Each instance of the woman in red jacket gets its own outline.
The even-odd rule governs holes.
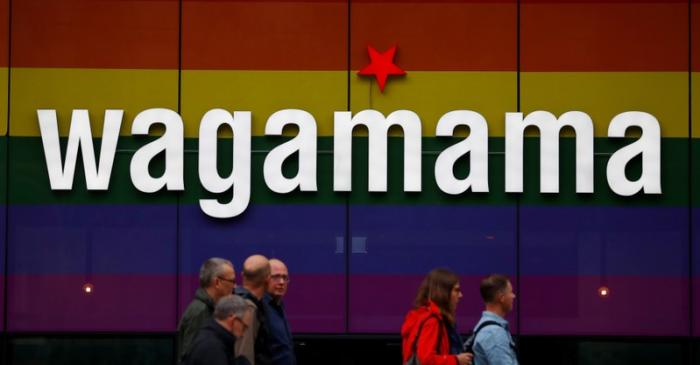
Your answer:
[[[438,268],[431,271],[423,281],[418,290],[413,309],[407,314],[401,329],[403,360],[405,364],[415,353],[420,365],[469,365],[473,362],[471,353],[450,354],[450,341],[447,326],[455,327],[455,316],[457,303],[462,296],[458,276],[447,269]]]

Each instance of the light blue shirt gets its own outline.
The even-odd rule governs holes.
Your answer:
[[[494,321],[500,325],[489,325],[483,328],[477,335],[473,346],[474,356],[474,365],[518,365],[517,357],[514,350],[515,344],[511,336],[508,325],[508,321],[492,312],[484,311],[480,320],[474,328],[475,331],[482,322],[489,321]]]

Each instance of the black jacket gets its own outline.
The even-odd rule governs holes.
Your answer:
[[[234,347],[236,337],[213,319],[209,319],[199,331],[192,344],[191,351],[185,356],[184,365],[235,365]]]
[[[255,320],[259,325],[257,334],[254,343],[254,349],[255,357],[254,361],[255,365],[271,365],[272,363],[271,355],[269,345],[269,340],[268,327],[264,303],[258,299],[248,290],[242,287],[237,287],[235,290],[235,294],[251,301],[256,307],[255,314]]]

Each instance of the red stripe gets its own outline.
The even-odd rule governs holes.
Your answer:
[[[691,34],[692,46],[691,48],[692,70],[696,72],[700,72],[700,0],[693,0],[691,4]]]
[[[174,69],[178,67],[178,0],[148,1],[121,0],[116,1],[71,0],[48,0],[44,1],[14,1],[12,9],[12,67],[69,67],[92,68],[151,68]]]
[[[382,52],[396,43],[398,47],[396,61],[399,66],[407,71],[416,70],[434,70],[515,71],[517,67],[516,43],[517,39],[517,7],[515,3],[455,4],[367,3],[353,4],[352,11],[352,70],[358,70],[369,62],[366,48],[369,43]]]
[[[573,4],[523,4],[521,8],[521,65],[523,71],[688,71],[688,3],[649,4],[645,3],[613,4],[593,3]]]
[[[0,0],[0,67],[8,67],[8,53],[9,31],[8,27],[9,21],[9,0]]]
[[[183,68],[190,69],[289,70],[344,70],[347,66],[347,3],[278,3],[256,2],[251,3],[235,2],[184,2],[183,7]]]

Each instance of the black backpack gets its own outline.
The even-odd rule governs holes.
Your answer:
[[[463,352],[474,353],[473,349],[475,342],[476,337],[480,330],[490,325],[496,325],[500,327],[499,323],[495,321],[484,321],[479,325],[463,344]]]

